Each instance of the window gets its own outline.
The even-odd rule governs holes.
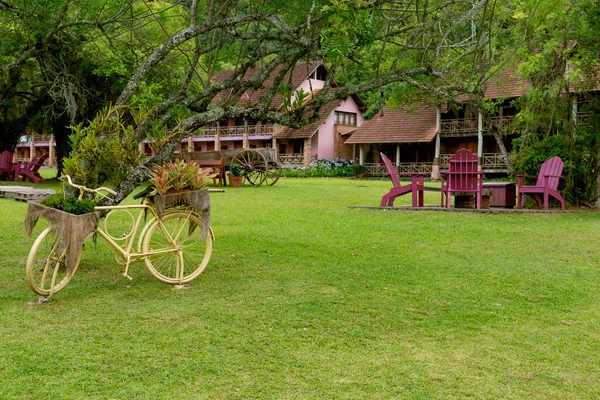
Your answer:
[[[352,126],[356,126],[356,113],[341,112],[337,111],[336,111],[334,116],[335,120],[335,124],[345,125]]]

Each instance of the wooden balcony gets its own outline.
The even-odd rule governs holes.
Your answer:
[[[450,119],[441,121],[441,130],[440,135],[443,137],[455,137],[478,136],[478,124],[477,119]],[[499,126],[502,131],[509,126],[513,120],[513,116],[509,117],[496,117],[492,118],[493,123]],[[490,135],[489,124],[484,122],[482,133],[484,135]]]
[[[400,173],[421,173],[425,175],[431,175],[433,163],[429,162],[424,163],[402,163],[398,166],[396,166],[396,170]],[[364,164],[364,176],[382,177],[386,175],[387,171],[385,165],[372,163],[373,164]]]
[[[272,124],[268,125],[264,125],[234,126],[220,127],[219,130],[220,136],[225,137],[242,137],[245,133],[249,136],[268,136],[273,134],[274,130],[274,126]],[[217,127],[204,127],[201,133],[195,135],[195,136],[206,137],[215,137],[217,132]]]
[[[501,153],[483,153],[480,162],[483,172],[508,172],[508,167],[506,161],[503,157]],[[450,158],[454,154],[440,154],[440,168],[445,171],[448,167]]]

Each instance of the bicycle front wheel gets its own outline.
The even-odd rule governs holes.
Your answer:
[[[26,273],[27,281],[31,289],[36,293],[42,296],[48,296],[61,290],[69,281],[72,275],[68,274],[66,262],[66,249],[65,242],[56,236],[55,232],[52,226],[48,226],[38,237],[31,248],[26,265]]]
[[[195,214],[189,214],[185,212],[175,212],[164,215],[162,220],[156,219],[152,220],[143,239],[142,248],[145,264],[150,273],[158,279],[168,284],[182,284],[190,281],[197,277],[206,267],[210,259],[212,251],[212,237],[209,233],[204,240],[199,231],[203,226],[203,221]],[[190,232],[190,224],[197,224],[196,228]]]

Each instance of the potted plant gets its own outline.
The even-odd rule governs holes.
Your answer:
[[[150,193],[158,215],[161,218],[166,209],[173,207],[191,207],[199,214],[203,215],[208,226],[210,202],[207,186],[210,181],[214,176],[212,168],[203,168],[193,161],[186,162],[182,159],[170,162],[163,165],[156,165],[152,168],[151,177],[151,183],[155,186]]]
[[[234,164],[236,163],[230,165],[229,172],[229,181],[230,185],[232,188],[237,187],[241,187],[243,182],[243,168],[238,164]]]

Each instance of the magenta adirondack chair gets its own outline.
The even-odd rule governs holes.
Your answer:
[[[538,209],[542,209],[543,204],[544,210],[548,210],[549,196],[553,197],[559,201],[562,210],[565,210],[565,202],[558,190],[557,190],[564,166],[562,159],[556,155],[543,163],[540,169],[535,186],[527,186],[523,185],[523,178],[537,178],[533,176],[518,175],[518,201],[517,208],[522,209],[522,198],[523,194],[527,194],[536,201]],[[543,203],[542,200],[539,195],[543,195]]]
[[[379,153],[386,167],[388,176],[390,176],[393,186],[388,193],[383,196],[381,202],[381,207],[393,206],[394,200],[398,197],[408,193],[412,193],[412,207],[422,207],[424,202],[423,192],[424,188],[424,174],[414,173],[401,174],[397,172],[392,163],[383,153]],[[411,176],[411,183],[406,185],[402,186],[399,180],[399,176]]]
[[[19,176],[21,176],[24,183],[28,179],[35,184],[39,183],[43,184],[44,180],[38,171],[48,157],[47,153],[43,155],[35,157],[28,163],[22,163],[21,165],[14,169],[14,181],[18,181]]]
[[[13,154],[9,151],[4,151],[0,153],[0,175],[5,174],[8,176],[8,179],[12,179],[13,165]]]
[[[477,198],[477,209],[481,209],[482,196],[483,172],[479,170],[478,161],[477,157],[471,153],[468,149],[461,148],[451,157],[448,170],[445,174],[441,174],[441,207],[444,207],[444,197],[446,202],[445,207],[450,209],[450,199],[452,193],[475,193]]]

